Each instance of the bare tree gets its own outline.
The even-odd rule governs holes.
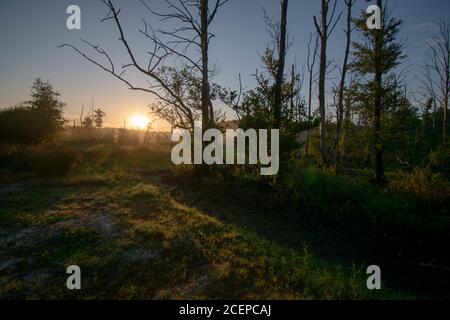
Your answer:
[[[356,74],[351,74],[351,78],[349,82],[348,88],[344,92],[344,110],[345,110],[343,122],[343,132],[344,136],[343,141],[343,146],[341,154],[341,163],[343,158],[347,158],[349,150],[350,138],[350,134],[353,114],[352,113],[352,106],[354,102],[354,88],[358,85],[359,79],[354,75]]]
[[[294,120],[300,122],[303,117],[307,116],[304,109],[303,110],[304,105],[302,100],[303,98],[301,94],[305,79],[304,67],[299,71],[296,64],[292,64],[291,69],[291,80],[290,103],[290,109],[289,113],[290,117],[290,121]]]
[[[428,43],[429,51],[430,49],[429,62],[427,65],[427,79],[426,83],[430,93],[437,101],[443,110],[443,121],[442,144],[444,147],[447,143],[448,125],[448,105],[450,93],[450,21],[441,21],[439,24],[439,31],[434,35],[433,35]],[[431,72],[432,70],[434,74],[434,78]]]
[[[337,0],[335,0],[332,8],[331,9],[331,15],[329,16],[331,0],[321,0],[321,22],[320,26],[315,15],[314,18],[314,23],[318,34],[320,38],[321,47],[320,52],[320,60],[319,83],[318,92],[319,90],[319,101],[320,123],[320,148],[322,164],[328,164],[328,159],[326,143],[326,124],[327,126],[326,113],[325,86],[328,62],[327,64],[327,44],[328,40],[335,28],[342,14],[342,11],[335,19]]]
[[[437,103],[437,99],[435,87],[435,82],[432,75],[432,70],[431,65],[427,63],[424,67],[423,77],[418,79],[421,84],[420,89],[420,97],[416,97],[416,101],[421,105],[426,105],[429,101],[431,104],[432,110],[432,126],[433,132],[436,128],[436,119]]]
[[[315,71],[315,65],[319,47],[319,38],[317,34],[315,38],[313,48],[312,45],[313,37],[311,33],[308,43],[307,65],[309,85],[308,92],[308,109],[307,113],[308,129],[306,142],[305,155],[307,157],[309,157],[309,151],[310,137],[312,126],[312,106],[313,86],[315,78],[314,69]]]
[[[169,32],[167,31],[159,30],[159,33],[171,39],[165,44],[154,32],[150,34],[146,23],[145,31],[140,31],[146,36],[165,50],[178,56],[184,58],[185,62],[189,65],[189,69],[198,70],[201,74],[201,105],[202,123],[203,131],[215,126],[215,114],[211,98],[211,92],[210,77],[212,73],[209,67],[209,49],[210,41],[213,36],[210,32],[210,26],[217,14],[219,8],[225,4],[230,0],[214,0],[211,8],[209,4],[209,0],[179,0],[177,5],[171,0],[166,0],[168,6],[173,10],[169,13],[159,13],[154,11],[144,2],[147,9],[164,21],[171,20],[175,20],[179,26]],[[200,60],[195,60],[185,53],[192,46],[196,47],[200,53]],[[180,46],[184,46],[183,50],[176,49]]]
[[[99,46],[87,41],[82,40],[88,47],[94,50],[99,56],[104,58],[104,62],[98,59],[92,58],[71,44],[64,44],[59,47],[70,47],[86,59],[100,68],[126,84],[131,90],[147,92],[157,97],[159,102],[151,108],[155,113],[165,119],[174,127],[193,129],[197,119],[201,117],[204,130],[214,125],[214,112],[211,100],[209,79],[211,75],[208,59],[209,43],[213,35],[209,32],[209,28],[215,17],[219,8],[230,0],[216,0],[210,9],[208,0],[180,0],[176,2],[166,0],[170,13],[156,13],[145,1],[141,1],[147,10],[162,21],[176,21],[174,29],[169,31],[162,30],[154,31],[149,23],[143,19],[143,28],[138,31],[151,41],[152,48],[149,52],[149,61],[145,66],[139,62],[127,39],[119,17],[121,10],[116,8],[110,0],[102,0],[108,10],[108,14],[101,22],[112,20],[117,27],[120,39],[130,61],[119,67],[113,61],[109,53]],[[136,70],[148,78],[146,85],[136,85],[125,75],[130,68]],[[184,66],[183,70],[177,70],[165,63],[170,56],[181,60]],[[195,87],[202,91],[200,102],[196,101]],[[166,37],[168,41],[163,41],[160,37]],[[192,50],[191,46],[197,48]]]
[[[341,135],[343,118],[344,114],[344,95],[346,80],[347,73],[349,68],[349,61],[351,42],[351,35],[355,27],[352,27],[352,9],[357,0],[345,0],[346,7],[347,9],[346,28],[344,31],[346,35],[346,43],[343,63],[341,71],[341,75],[340,82],[338,88],[338,100],[336,106],[337,110],[336,115],[336,124],[335,141],[333,157],[333,162],[335,167],[337,168],[337,165],[339,153],[339,147]]]

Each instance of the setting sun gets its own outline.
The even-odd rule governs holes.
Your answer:
[[[131,120],[132,126],[139,129],[144,129],[148,126],[149,122],[148,118],[142,115],[136,115],[131,118]]]

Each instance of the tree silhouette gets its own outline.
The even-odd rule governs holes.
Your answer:
[[[38,144],[45,140],[52,139],[57,133],[61,131],[66,123],[66,120],[63,115],[65,104],[59,100],[59,93],[54,90],[52,85],[48,81],[44,81],[38,77],[34,82],[31,89],[31,99],[20,105],[0,112],[0,140],[9,143],[28,145],[31,144]]]
[[[102,22],[113,21],[117,28],[123,45],[130,61],[119,67],[114,63],[109,53],[98,45],[82,40],[89,47],[106,60],[106,64],[102,63],[70,44],[64,44],[59,47],[70,47],[86,59],[126,84],[132,90],[150,93],[158,98],[159,104],[151,109],[158,115],[170,122],[172,126],[190,129],[194,128],[199,108],[204,130],[214,125],[214,112],[211,100],[211,88],[209,80],[211,73],[209,66],[209,47],[210,41],[213,36],[209,31],[218,11],[229,0],[216,0],[211,7],[208,0],[181,0],[176,3],[166,0],[170,13],[160,13],[153,10],[145,1],[141,1],[147,11],[162,21],[175,21],[176,27],[171,30],[153,30],[149,23],[143,18],[143,27],[138,31],[149,40],[153,48],[148,52],[149,58],[147,65],[139,63],[133,50],[127,39],[119,16],[121,11],[115,7],[111,0],[102,0],[109,12]],[[126,77],[126,73],[131,67],[149,78],[146,85],[134,85],[130,79]],[[180,60],[184,68],[177,70],[168,64],[169,57],[174,57]],[[197,88],[200,88],[201,94],[200,105],[194,104]]]
[[[382,19],[382,25],[381,29],[368,30],[366,21],[368,15],[364,13],[361,18],[356,21],[356,25],[362,38],[360,42],[353,42],[355,59],[352,64],[353,70],[362,77],[369,75],[373,75],[373,79],[368,81],[363,89],[367,98],[372,101],[371,109],[366,112],[371,113],[372,123],[372,135],[371,144],[374,150],[375,156],[375,183],[381,186],[386,183],[384,171],[383,155],[384,151],[381,131],[382,111],[386,109],[383,105],[386,95],[386,89],[384,85],[385,76],[401,63],[401,60],[405,57],[402,53],[403,48],[403,44],[396,39],[402,22],[392,17],[387,7],[383,5],[382,1],[378,0],[377,4],[381,9]],[[394,87],[397,81],[395,79]]]
[[[94,119],[95,127],[98,128],[102,128],[103,126],[103,118],[107,115],[100,109],[96,109],[94,112]]]
[[[321,0],[321,21],[320,26],[315,15],[314,17],[314,23],[320,39],[320,60],[319,83],[318,89],[319,93],[320,130],[320,148],[322,164],[328,164],[328,159],[326,141],[326,128],[327,124],[326,115],[325,87],[328,63],[327,58],[327,48],[328,40],[335,28],[342,14],[341,12],[335,20],[337,0],[334,1],[334,5],[331,9],[331,15],[329,16],[331,0]]]
[[[428,45],[430,52],[427,65],[428,71],[428,80],[430,96],[434,97],[440,105],[443,111],[442,146],[445,146],[447,142],[448,128],[448,106],[450,94],[450,21],[440,21],[439,26],[439,31],[430,38]],[[434,77],[430,74],[434,72]]]

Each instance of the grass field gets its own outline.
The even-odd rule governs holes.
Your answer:
[[[366,289],[365,265],[341,264],[334,259],[316,258],[307,246],[310,235],[304,239],[294,235],[302,230],[289,230],[289,222],[285,221],[282,225],[266,224],[272,218],[242,212],[237,203],[229,203],[225,208],[221,202],[208,208],[192,205],[196,190],[191,190],[191,194],[171,184],[169,176],[176,180],[177,173],[169,167],[169,149],[160,147],[149,150],[132,150],[107,146],[97,146],[85,153],[85,158],[64,178],[45,179],[23,178],[13,183],[7,181],[13,177],[4,176],[6,183],[1,186],[0,227],[0,298],[7,299],[116,299],[357,299],[400,298],[409,296],[386,288],[376,293]],[[66,267],[74,264],[80,266],[82,273],[82,291],[69,291],[66,287]],[[264,223],[267,227],[264,234],[262,227]],[[278,230],[287,227],[284,233]],[[202,192],[199,187],[197,197]]]
[[[361,266],[346,268],[314,257],[305,245],[294,249],[263,236],[240,224],[234,224],[217,216],[216,210],[204,211],[177,200],[170,192],[153,182],[170,173],[168,148],[155,148],[150,151],[97,146],[76,166],[66,178],[40,179],[5,177],[1,187],[0,226],[0,298],[5,299],[108,299],[112,298],[127,299],[272,299],[359,299],[397,296],[390,289],[376,295],[367,290]],[[69,291],[66,287],[66,268],[73,264],[80,266],[82,273],[82,291]]]

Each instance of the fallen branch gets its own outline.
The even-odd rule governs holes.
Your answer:
[[[434,265],[433,263],[419,263],[420,267],[429,268],[437,270],[445,271],[450,272],[450,268],[448,267]]]

